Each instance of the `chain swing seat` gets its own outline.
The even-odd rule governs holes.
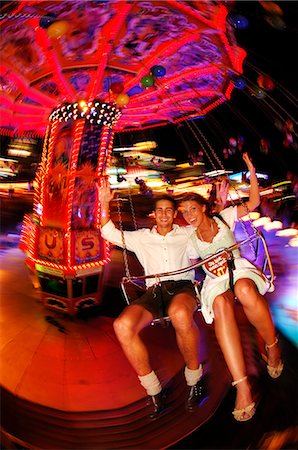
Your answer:
[[[164,273],[140,276],[131,276],[128,265],[128,260],[122,221],[120,204],[118,200],[117,204],[119,221],[123,247],[123,254],[126,276],[121,279],[120,288],[125,301],[129,305],[146,292],[145,280],[155,278],[156,284],[160,284],[160,279],[166,276],[168,280],[171,275],[178,275],[199,268],[210,261],[216,256],[224,255],[226,257],[229,274],[230,287],[234,292],[233,279],[233,271],[235,268],[233,251],[237,249],[244,244],[248,243],[254,256],[254,261],[256,261],[260,248],[258,243],[262,242],[264,251],[263,258],[263,263],[258,267],[263,276],[267,278],[272,286],[275,278],[271,260],[266,241],[262,233],[254,225],[245,202],[243,202],[236,188],[234,188],[240,202],[246,210],[253,232],[249,234],[243,220],[239,221],[247,237],[241,241],[206,258],[194,264],[179,270]],[[215,160],[218,166],[225,172],[225,168],[212,147],[196,123],[187,121],[186,124],[198,142],[201,146],[213,167],[216,170]],[[201,310],[200,301],[200,293],[203,282],[194,280],[194,287],[198,304],[197,310]],[[129,191],[129,200],[132,217],[135,229],[137,230],[137,223],[130,190]],[[159,323],[164,325],[170,322],[170,316],[166,316],[152,320],[151,324]],[[210,153],[206,150],[205,145],[209,148]],[[254,248],[253,241],[257,242]],[[232,205],[236,204],[232,200]]]
[[[156,279],[156,286],[161,283],[160,278],[166,275],[171,275],[187,272],[193,268],[180,271],[170,272],[166,274],[158,274],[143,276],[131,276],[128,261],[128,252],[126,246],[123,225],[120,201],[117,197],[117,207],[119,224],[121,233],[123,254],[125,273],[125,277],[123,277],[120,283],[120,290],[127,305],[131,304],[142,295],[146,292],[147,289],[145,283],[145,279],[152,278]],[[160,324],[167,327],[170,323],[170,317],[165,315],[165,316],[158,318],[152,320],[151,324]],[[129,189],[129,203],[135,230],[138,229],[131,193]],[[197,302],[197,310],[200,310],[200,282],[194,280],[193,284],[195,290]]]
[[[263,258],[263,262],[259,261],[258,263],[258,267],[263,276],[267,278],[270,284],[272,285],[275,278],[271,260],[266,241],[261,231],[257,229],[253,223],[249,210],[246,204],[242,199],[235,185],[233,188],[238,198],[239,202],[245,209],[253,232],[253,234],[249,234],[243,219],[240,219],[239,222],[247,238],[240,242],[239,245],[243,245],[247,241],[254,256],[254,262],[257,262],[259,250],[259,243],[262,242],[264,252],[261,259]],[[210,143],[195,121],[185,121],[185,123],[191,133],[202,149],[204,153],[215,172],[219,172],[219,167],[222,172],[226,174],[228,173],[219,157]],[[233,290],[233,281],[234,259],[232,251],[235,247],[233,246],[228,249],[224,249],[227,255],[227,262],[229,273],[231,290]],[[231,197],[231,203],[234,207],[236,204]],[[256,245],[254,248],[253,241],[256,240]]]
[[[161,285],[160,278],[166,275],[172,275],[191,270],[186,268],[188,270],[181,269],[181,271],[178,271],[146,276],[134,277],[123,277],[120,283],[120,289],[123,297],[127,305],[131,305],[134,301],[146,292],[145,279],[151,278],[155,278],[157,280],[155,285],[157,286]],[[200,296],[201,282],[194,280],[193,284],[196,296],[197,306],[196,311],[199,311],[201,307],[200,304]],[[160,324],[163,326],[167,326],[170,324],[171,320],[169,316],[165,315],[165,316],[153,319],[151,322],[151,325]]]
[[[228,265],[230,283],[230,287],[233,291],[233,278],[234,258],[233,251],[246,244],[250,246],[254,252],[255,260],[257,259],[257,254],[261,249],[260,242],[262,243],[263,249],[263,261],[259,263],[258,267],[263,276],[267,278],[272,286],[275,278],[271,260],[266,241],[261,231],[252,225],[253,231],[250,235],[245,228],[247,237],[231,246],[220,251],[201,260],[196,263],[181,269],[175,271],[149,275],[131,276],[128,263],[128,258],[124,235],[120,204],[117,201],[120,228],[122,239],[123,254],[125,270],[125,274],[120,283],[120,290],[127,305],[131,305],[133,301],[137,299],[146,292],[145,280],[154,278],[156,281],[156,285],[160,284],[163,277],[165,277],[169,280],[171,276],[181,274],[201,267],[212,260],[216,256],[222,255],[226,257]],[[200,297],[200,293],[202,285],[202,281],[193,280],[198,305],[197,312],[201,310]],[[165,316],[158,318],[152,320],[151,325],[160,324],[167,327],[171,321],[170,316]],[[129,198],[135,225],[135,230],[137,227],[131,196]],[[254,241],[256,241],[256,247],[252,246]],[[242,227],[244,225],[241,220]]]
[[[130,275],[123,277],[120,283],[120,288],[125,301],[126,301],[127,305],[131,305],[135,299],[136,299],[146,291],[146,288],[144,283],[146,279],[151,279],[153,278],[157,280],[156,284],[160,283],[160,279],[165,276],[169,277],[174,275],[178,275],[198,268],[211,261],[215,255],[217,256],[224,255],[228,261],[228,266],[232,266],[234,264],[229,264],[229,261],[233,261],[233,251],[246,244],[255,241],[259,244],[261,241],[264,251],[264,260],[261,270],[263,274],[272,285],[274,280],[274,274],[271,260],[266,241],[262,233],[258,229],[256,232],[243,240],[234,244],[233,245],[218,252],[214,255],[211,255],[196,263],[181,269],[174,271],[151,275],[137,276],[130,276]],[[198,305],[197,311],[201,310],[200,303],[200,297],[201,283],[195,280],[194,284]],[[151,323],[153,325],[157,323],[164,325],[170,324],[170,316],[165,316],[163,317],[154,319]],[[264,274],[268,269],[269,271],[268,275]],[[230,283],[231,281],[231,274],[230,276]]]

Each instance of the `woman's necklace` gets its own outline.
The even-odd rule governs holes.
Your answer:
[[[210,242],[212,242],[214,235],[214,223],[212,219],[210,222],[210,228],[212,236],[212,238]],[[200,240],[202,241],[209,242],[205,240],[204,240],[198,227],[197,227],[196,231]]]

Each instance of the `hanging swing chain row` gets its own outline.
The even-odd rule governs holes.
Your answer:
[[[190,122],[188,121],[185,122],[188,127],[194,136],[201,146],[203,150],[205,150],[204,145],[201,141],[199,137],[196,133],[194,129],[191,126]],[[210,156],[208,152],[205,151],[205,155],[206,155],[210,163],[214,169],[215,171],[216,169],[215,165]],[[222,165],[220,161],[219,160],[219,164],[222,169]],[[211,150],[212,154],[214,153],[212,147]],[[209,142],[207,142],[208,147],[210,147]],[[217,155],[214,156],[217,158]]]
[[[223,171],[225,168],[212,147],[203,133],[193,121],[192,124],[200,134],[203,139],[211,152],[212,155],[217,162],[219,166]],[[251,219],[249,210],[246,203],[242,199],[239,192],[236,187],[233,187],[238,197],[241,204],[245,210],[250,220],[251,225],[255,232],[257,231]],[[189,122],[186,122],[188,126],[198,141],[202,146],[200,139],[196,133],[191,126]],[[244,231],[246,236],[249,237],[249,234],[243,220],[239,220]],[[214,170],[216,170],[216,167],[209,155],[205,150],[205,154],[206,154]],[[251,240],[249,243],[252,252],[257,258],[256,251]],[[233,199],[231,199],[232,204],[235,205]],[[204,146],[203,147],[204,150]]]
[[[119,197],[117,197],[117,208],[119,223],[120,230],[121,234],[123,250],[123,256],[125,272],[126,277],[130,279],[131,277],[129,269],[128,258],[127,250],[125,240],[123,227],[122,216],[121,212],[120,201]]]
[[[132,217],[134,226],[134,229],[137,230],[138,228],[136,218],[135,212],[133,204],[132,196],[130,187],[128,193],[130,208]]]
[[[203,139],[207,145],[213,157],[216,161],[221,169],[225,171],[225,167],[224,166],[207,139],[203,133],[199,128],[195,122],[191,122],[191,124],[188,120],[184,120],[186,124],[203,149],[205,154],[208,158],[214,170],[216,170],[215,164],[209,154],[206,150],[204,145],[202,144],[201,140],[191,125],[192,124],[200,134]],[[252,227],[255,232],[257,231],[253,224],[252,220],[250,216],[250,212],[247,206],[246,202],[243,201],[237,188],[233,187],[238,197],[240,202],[249,218]],[[240,222],[244,232],[247,237],[250,236],[243,221],[240,218]],[[253,245],[252,241],[250,241],[249,244],[253,255],[257,258],[257,254],[256,250]],[[173,102],[176,106],[181,107],[180,101]],[[231,199],[232,204],[235,205],[233,199]],[[172,100],[169,94],[168,96],[169,99]]]
[[[270,273],[270,281],[273,282],[274,278],[274,274],[266,242],[264,237],[260,231],[256,229],[256,233],[237,243],[236,243],[229,247],[220,251],[215,254],[211,255],[195,264],[189,266],[184,268],[173,271],[156,274],[139,276],[128,276],[121,281],[126,282],[132,282],[136,280],[141,280],[150,279],[154,278],[159,280],[163,277],[178,275],[192,270],[198,268],[202,266],[213,259],[215,255],[217,256],[226,254],[227,255],[231,254],[231,252],[237,249],[242,245],[249,243],[254,240],[261,239],[263,243]]]

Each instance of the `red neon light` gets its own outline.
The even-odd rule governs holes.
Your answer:
[[[35,265],[38,264],[42,266],[51,268],[56,269],[61,271],[65,274],[76,274],[76,271],[90,268],[94,268],[102,266],[108,263],[110,260],[107,256],[104,260],[93,262],[86,263],[78,265],[68,266],[55,263],[53,263],[35,258],[31,259]]]
[[[73,146],[71,154],[70,165],[70,172],[68,182],[68,187],[67,210],[67,220],[66,231],[65,238],[66,236],[67,256],[67,264],[70,265],[72,264],[72,259],[71,244],[72,240],[71,231],[72,206],[76,175],[78,158],[82,137],[84,128],[85,120],[83,119],[77,121],[75,125],[74,134]]]
[[[231,98],[231,94],[234,89],[235,86],[234,85],[232,82],[230,82],[226,90],[225,95],[226,98],[229,99]]]
[[[44,202],[42,199],[44,199],[44,176],[41,175],[46,173],[46,169],[48,148],[49,143],[48,141],[50,134],[51,130],[51,126],[52,125],[48,124],[44,140],[40,166],[36,175],[37,189],[34,194],[33,205],[34,216],[37,220],[37,215],[36,211],[37,209],[37,205],[40,203],[42,206]],[[39,216],[38,219],[39,221]]]
[[[36,39],[38,43],[42,49],[48,62],[50,66],[51,71],[57,84],[58,88],[60,92],[67,100],[71,101],[76,97],[76,93],[63,76],[62,74],[60,65],[58,61],[57,57],[50,40],[47,34],[46,30],[39,27],[36,30]]]
[[[88,101],[93,100],[97,95],[100,84],[101,85],[110,49],[112,48],[113,42],[116,36],[125,20],[128,13],[133,5],[125,2],[118,2],[113,4],[113,8],[117,8],[117,12],[113,18],[103,27],[102,32],[102,36],[109,36],[109,38],[104,44],[103,42],[99,45],[97,53],[100,64],[98,64],[98,68],[93,77],[93,82],[89,84],[91,87],[88,93]]]
[[[219,5],[217,15],[215,15],[213,19],[214,27],[219,30],[223,32],[226,32],[226,18],[228,13],[227,9],[223,5]]]
[[[208,112],[216,107],[225,101],[225,98],[223,97],[221,98],[216,101],[211,105],[210,105],[202,110],[203,114],[207,114]]]
[[[182,12],[186,13],[186,15],[191,16],[199,20],[210,27],[213,27],[213,22],[209,20],[202,15],[198,12],[190,8],[184,4],[179,2],[175,0],[170,0],[167,2],[171,5],[175,7]]]
[[[42,209],[40,219],[40,225],[44,227],[44,218],[46,215],[46,210],[45,197],[46,193],[45,184],[48,177],[49,172],[52,162],[54,154],[54,143],[56,138],[58,122],[55,122],[52,126],[49,140],[48,151],[43,160],[42,161],[41,172],[42,170],[41,190],[40,203]],[[46,151],[45,148],[44,146],[44,151]],[[46,141],[45,144],[46,146]]]
[[[25,137],[32,138],[41,138],[42,136],[41,134],[36,132],[37,131],[31,131],[27,130],[20,133],[19,131],[14,128],[8,128],[0,127],[0,135],[5,136],[7,136],[19,138]],[[0,109],[0,116],[5,110],[5,114],[9,113],[10,112],[1,108]]]
[[[8,66],[3,63],[0,66],[0,72],[6,72],[5,74],[8,78],[21,92],[25,97],[27,96],[34,101],[50,108],[54,108],[56,106],[56,102],[54,99],[50,99],[47,95],[43,94],[35,89],[34,87],[30,86],[27,80],[19,74],[17,74]]]

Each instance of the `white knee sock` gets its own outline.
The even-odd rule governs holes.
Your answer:
[[[148,395],[152,396],[156,395],[161,392],[162,388],[162,387],[154,371],[152,371],[148,374],[143,376],[138,376],[139,379],[141,384],[147,392]]]
[[[199,368],[194,370],[190,369],[186,366],[184,372],[186,380],[188,386],[194,386],[200,379],[203,373],[203,368],[201,363],[199,367]]]

